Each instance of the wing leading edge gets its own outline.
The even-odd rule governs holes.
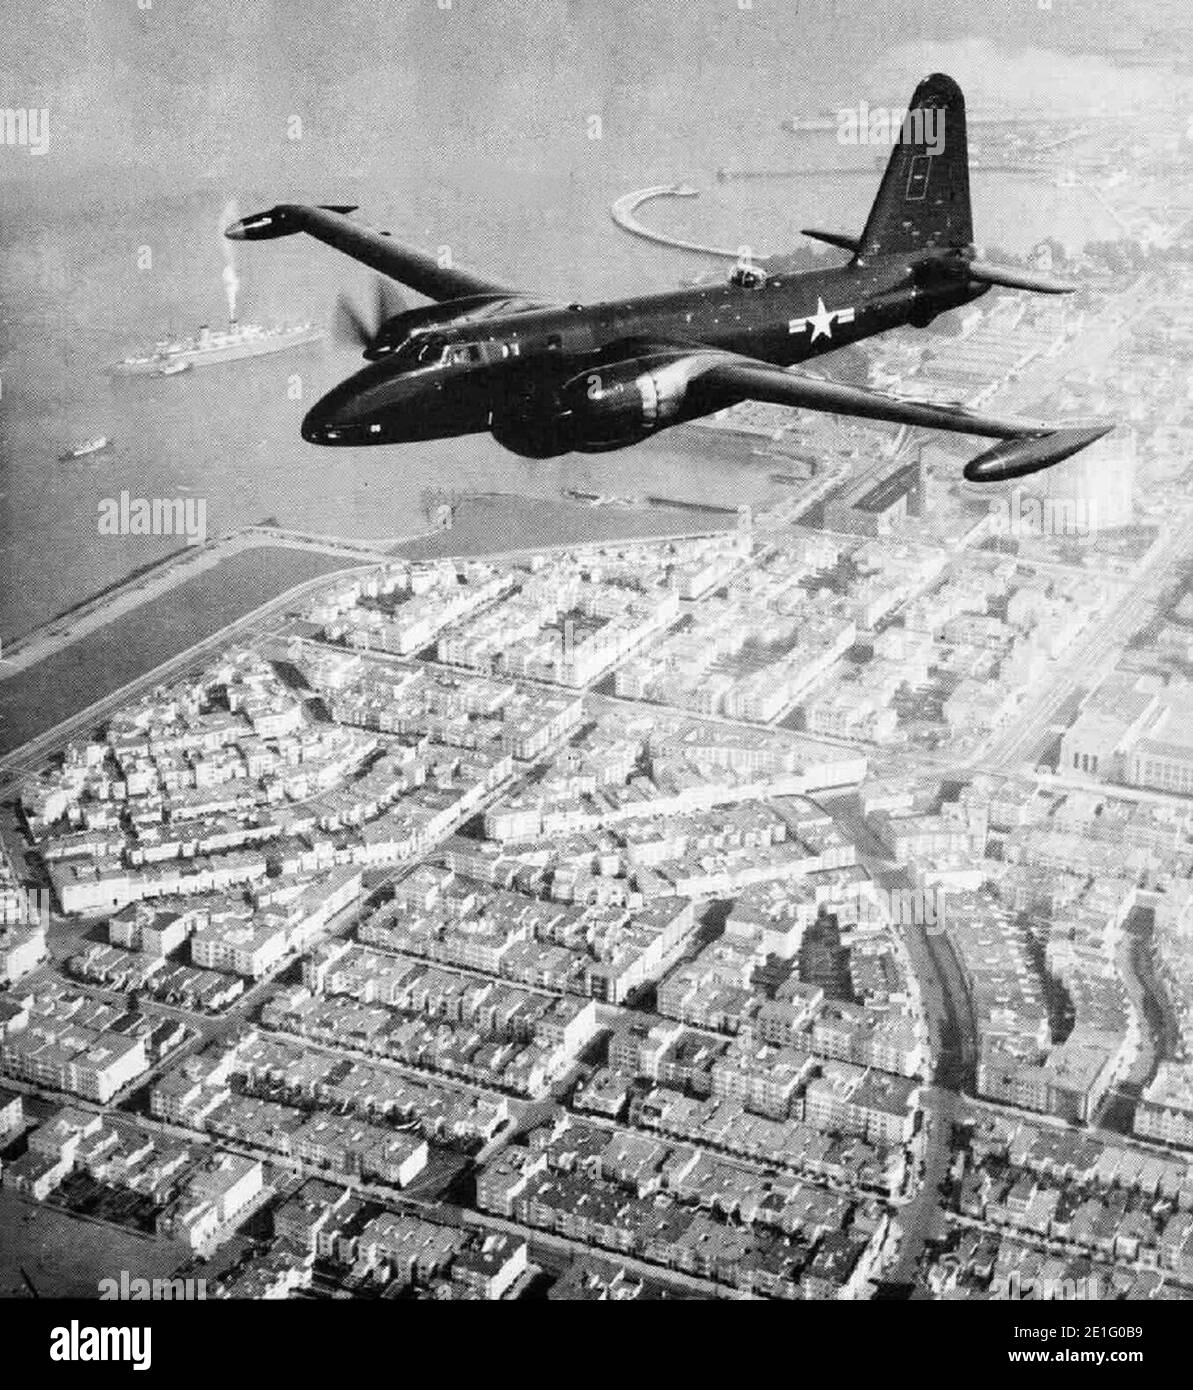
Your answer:
[[[415,249],[399,244],[385,234],[349,218],[352,207],[281,204],[267,211],[243,218],[227,227],[224,233],[233,240],[262,240],[304,232],[432,300],[441,301],[486,294],[505,295],[515,293],[510,288]]]
[[[710,410],[746,399],[991,438],[1002,442],[966,464],[963,475],[971,481],[1000,481],[1026,475],[1060,462],[1114,429],[1114,421],[1074,421],[1059,425],[987,416],[956,407],[910,400],[795,372],[745,358],[727,357],[713,361],[692,383]]]

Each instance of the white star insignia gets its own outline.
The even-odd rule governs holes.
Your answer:
[[[831,337],[832,326],[834,316],[826,307],[822,298],[818,298],[817,313],[808,317],[808,321],[812,327],[811,342],[821,336]]]
[[[815,342],[820,336],[832,338],[832,330],[834,323],[844,324],[853,321],[855,312],[853,307],[835,310],[827,310],[822,297],[818,297],[816,313],[802,318],[794,319],[789,322],[789,333],[798,333],[810,325],[812,329],[810,341]]]

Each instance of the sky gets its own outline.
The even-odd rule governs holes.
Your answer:
[[[907,56],[918,46],[946,55],[958,41],[977,35],[1011,58],[1025,51],[1078,48],[1075,17],[1092,42],[1135,5],[1082,1],[998,0],[992,5],[925,4],[922,0],[653,0],[224,0],[5,0],[5,40],[0,77],[9,105],[49,109],[53,132],[52,154],[35,173],[44,184],[69,175],[136,170],[142,189],[207,176],[290,175],[417,172],[429,161],[448,159],[475,164],[511,154],[512,140],[531,158],[534,145],[599,114],[611,138],[646,140],[653,119],[665,118],[672,139],[782,104],[797,105],[808,88],[832,84],[848,90],[907,77]],[[1035,78],[1064,98],[1105,84],[1096,71],[1038,60]],[[9,151],[0,151],[0,181],[31,178]],[[977,48],[969,75],[978,81],[997,75]],[[1165,7],[1152,3],[1144,11],[1154,24]],[[111,194],[133,191],[126,181],[115,179]]]

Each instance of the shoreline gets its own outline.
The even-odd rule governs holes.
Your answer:
[[[43,624],[0,648],[0,684],[177,586],[247,550],[274,547],[344,554],[345,565],[372,560],[383,561],[387,547],[420,539],[422,534],[370,543],[331,537],[319,537],[254,523],[197,546],[183,546],[136,569],[65,610]]]
[[[261,622],[263,613],[304,591],[332,583],[338,574],[395,561],[509,556],[555,548],[663,541],[724,532],[728,518],[711,514],[701,526],[690,511],[676,507],[636,509],[592,506],[511,494],[485,494],[458,504],[455,515],[459,524],[377,542],[350,541],[252,525],[203,548],[200,564],[182,554],[154,567],[149,584],[144,572],[82,605],[83,616],[66,628],[29,641],[18,658],[0,663],[0,764],[8,774],[56,731],[125,690],[157,677],[189,654],[196,657],[215,641],[231,641]]]
[[[246,525],[196,546],[183,545],[132,570],[11,641],[0,644],[0,683],[175,587],[249,549],[275,547],[343,555],[345,566],[407,557],[427,545],[436,557],[467,559],[508,549],[528,549],[634,540],[650,535],[662,538],[722,529],[735,515],[727,506],[653,496],[644,499],[645,505],[595,507],[582,500],[537,497],[502,491],[467,494],[454,505],[452,523],[445,527],[431,526],[403,535],[370,539],[337,535],[320,535],[263,522]],[[489,533],[516,528],[515,511],[535,517],[520,545],[491,545]],[[550,529],[566,533],[560,538],[544,539],[539,532]],[[707,526],[693,526],[692,514],[707,516]],[[492,513],[503,513],[494,527]]]

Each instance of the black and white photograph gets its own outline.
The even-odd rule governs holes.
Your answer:
[[[307,1368],[305,1338],[348,1355],[380,1338],[467,1354],[532,1351],[513,1313],[401,1307],[415,1303],[820,1303],[785,1330],[882,1369],[896,1337],[1011,1377],[1016,1362],[1143,1367],[1179,1345],[1170,1303],[1193,1298],[1193,9],[1178,0],[3,0],[0,119],[0,1320],[38,1378],[63,1362],[184,1373],[210,1338],[233,1377]]]

